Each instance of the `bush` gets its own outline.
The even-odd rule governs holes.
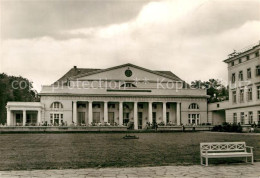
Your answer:
[[[232,123],[234,124],[227,123],[225,122],[221,125],[217,125],[213,127],[212,131],[227,132],[242,132],[242,128],[240,124]]]

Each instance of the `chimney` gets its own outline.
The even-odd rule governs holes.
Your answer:
[[[74,66],[74,70],[77,70],[77,66]]]

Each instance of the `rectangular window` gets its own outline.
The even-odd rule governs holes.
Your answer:
[[[251,79],[251,68],[248,68],[247,71],[247,78],[250,79]]]
[[[257,66],[256,67],[256,76],[260,76],[260,65],[259,65]]]
[[[139,102],[138,107],[139,109],[143,109],[143,104],[140,104]]]
[[[231,64],[231,66],[234,66],[234,61],[232,61]]]
[[[239,80],[242,81],[243,81],[243,71],[239,71]]]
[[[239,59],[239,63],[243,62],[241,61],[243,60]]]
[[[255,57],[259,57],[259,52],[258,50],[255,54]]]
[[[252,99],[252,88],[248,88],[247,91],[247,97],[248,101],[251,101]]]
[[[241,116],[240,114],[241,118],[240,117],[241,120],[241,125],[245,124],[244,123],[244,112],[241,112]]]
[[[260,86],[257,86],[257,99],[260,99]]]
[[[258,111],[258,118],[257,116],[258,120],[258,124],[260,121],[260,111]]]
[[[110,108],[114,109],[115,108],[115,104],[111,103],[109,105],[108,103],[108,108]]]
[[[236,81],[235,77],[235,73],[232,73],[232,78],[231,79],[232,83],[235,83],[235,79]]]
[[[237,113],[233,113],[233,123],[237,123]]]
[[[93,103],[93,108],[100,108],[101,106],[101,105],[97,103]]]
[[[253,124],[253,112],[251,111],[250,110],[248,114],[249,122],[248,120],[249,124]]]
[[[240,102],[244,102],[244,89],[240,89]]]
[[[233,103],[236,103],[236,91],[233,91],[232,94]]]
[[[250,55],[246,56],[246,60],[250,60],[250,56],[248,56]]]

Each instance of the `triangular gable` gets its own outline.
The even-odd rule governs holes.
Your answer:
[[[170,80],[178,81],[182,81],[181,79],[171,72],[169,71],[154,71],[144,68],[131,64],[127,64],[121,65],[105,69],[102,69],[90,72],[77,75],[70,78],[70,80],[96,80],[100,79],[115,80],[133,80],[136,78],[147,78],[150,80],[154,80],[158,79],[161,80],[162,78]],[[132,71],[132,76],[128,77],[125,75],[125,71],[128,69]]]

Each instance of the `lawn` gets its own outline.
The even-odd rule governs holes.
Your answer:
[[[121,167],[171,165],[181,165],[200,164],[199,151],[199,142],[222,141],[246,141],[247,145],[254,147],[255,160],[260,162],[260,136],[254,135],[227,134],[223,133],[214,133],[196,132],[194,133],[135,133],[140,137],[139,139],[127,140],[121,138],[126,134],[120,133],[113,133],[109,134],[93,133],[61,134],[0,134],[0,170],[35,169],[56,169],[75,168],[98,167]],[[245,159],[239,158],[226,160],[216,159],[209,162],[211,163],[226,163],[241,162]]]

